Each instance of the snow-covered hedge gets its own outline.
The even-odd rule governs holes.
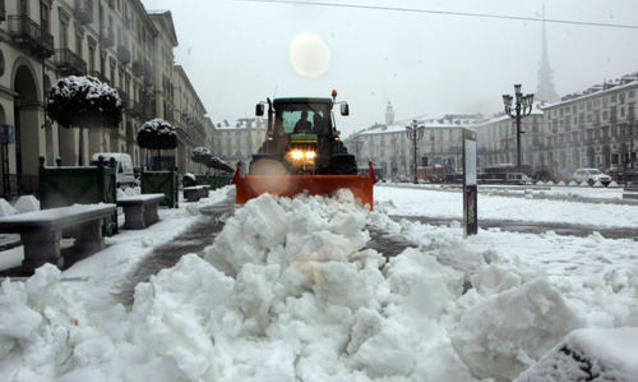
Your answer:
[[[200,147],[193,148],[191,157],[194,162],[199,163],[205,163],[208,156],[212,155],[210,151],[207,147]]]
[[[230,172],[234,171],[232,167],[228,163],[217,157],[211,154],[209,154],[205,160],[204,164],[208,167],[211,168],[217,169],[223,171]]]
[[[85,127],[113,127],[118,125],[122,116],[122,103],[118,92],[107,84],[92,76],[70,76],[58,80],[49,92],[47,106],[47,115],[64,127],[80,126]]]
[[[178,144],[178,139],[175,128],[170,125],[167,121],[159,118],[154,119],[146,122],[139,128],[137,135],[137,142],[140,147],[155,150],[175,149]]]

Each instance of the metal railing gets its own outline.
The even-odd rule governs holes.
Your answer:
[[[42,29],[40,25],[27,16],[21,15],[9,16],[9,32],[16,44],[28,47],[40,58],[46,58],[54,54],[53,43],[53,36]]]
[[[60,71],[67,75],[81,75],[87,73],[87,65],[85,61],[78,55],[68,49],[57,49],[55,52],[55,59],[56,65]]]

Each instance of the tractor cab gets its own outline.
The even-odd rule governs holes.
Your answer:
[[[279,161],[286,169],[289,174],[320,174],[343,173],[345,161],[354,163],[354,157],[336,159],[341,156],[347,155],[347,151],[340,139],[339,132],[336,128],[332,111],[336,100],[329,98],[280,98],[273,101],[268,100],[268,128],[266,140],[258,152],[253,158],[250,173],[254,174],[259,173],[257,162],[263,159]],[[264,103],[259,103],[256,108],[258,117],[264,115]],[[348,115],[349,111],[347,103],[341,102],[342,108],[342,115]],[[336,169],[337,164],[341,169]]]

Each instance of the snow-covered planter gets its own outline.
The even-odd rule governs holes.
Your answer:
[[[219,158],[211,154],[209,154],[204,162],[207,167],[217,169],[223,171],[230,172],[234,171],[232,167],[226,162]]]
[[[204,164],[209,156],[211,155],[211,153],[209,149],[205,147],[197,147],[192,150],[192,154],[191,157],[194,162]]]
[[[52,87],[49,92],[47,104],[47,115],[64,127],[115,127],[120,123],[122,116],[122,103],[118,92],[107,84],[92,76],[70,76],[58,80]]]
[[[140,147],[153,150],[164,150],[175,149],[178,144],[178,138],[175,128],[166,121],[159,118],[154,119],[146,122],[138,129],[137,138],[137,142]]]

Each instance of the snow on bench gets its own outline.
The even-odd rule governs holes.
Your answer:
[[[24,270],[31,271],[47,262],[55,263],[60,267],[64,267],[64,261],[60,249],[60,241],[63,232],[73,227],[72,234],[76,238],[75,247],[85,254],[92,253],[104,248],[104,239],[102,233],[103,219],[113,214],[117,207],[113,204],[91,204],[89,205],[76,205],[31,212],[0,218],[0,233],[19,233],[24,247],[24,259],[22,265]]]
[[[159,221],[158,210],[159,204],[164,198],[164,194],[158,193],[154,194],[145,194],[123,197],[117,200],[117,206],[124,208],[125,218],[125,223],[124,228],[133,230],[138,229],[143,229],[158,221]]]
[[[199,201],[200,198],[207,198],[209,194],[210,186],[208,185],[198,185],[200,186],[184,187],[183,191],[184,193],[184,198],[190,202],[194,202]]]
[[[520,375],[514,382],[549,382],[606,381],[623,382],[638,381],[638,328],[601,329],[595,328],[574,330],[557,346],[533,366]]]

